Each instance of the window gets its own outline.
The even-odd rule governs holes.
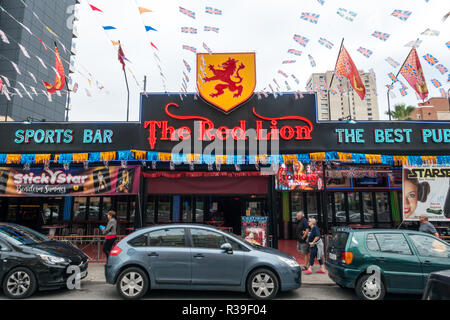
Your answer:
[[[147,225],[151,225],[155,223],[154,222],[156,199],[155,197],[150,197],[149,195],[147,202],[146,222]]]
[[[363,192],[362,194],[363,206],[364,222],[367,223],[373,223],[374,221],[374,209],[372,199],[372,193],[367,192]]]
[[[170,228],[154,231],[149,233],[149,241],[150,247],[185,247],[185,232],[184,228]]]
[[[100,205],[100,197],[90,197],[88,220],[97,220],[99,219]]]
[[[335,193],[334,193],[336,217],[336,222],[339,223],[346,223],[347,221],[346,215],[345,200],[345,193],[341,192],[337,192]]]
[[[107,214],[111,209],[112,211],[112,198],[110,197],[103,197],[102,214],[102,220],[106,219],[107,215]]]
[[[86,217],[87,205],[87,197],[75,197],[74,199],[73,212],[73,220],[76,221],[84,221]]]
[[[373,235],[372,233],[367,235],[366,242],[367,248],[372,251],[377,251],[377,252],[381,251],[377,241],[374,234]]]
[[[359,193],[348,192],[348,196],[349,216],[350,223],[361,223],[360,204]]]
[[[375,235],[375,236],[378,243],[382,252],[389,253],[408,255],[412,255],[411,249],[410,249],[408,244],[403,234],[387,233],[379,233]]]
[[[420,120],[421,118],[421,114],[417,114],[416,116],[418,117],[416,118]]]
[[[128,197],[126,196],[120,196],[119,198],[118,196],[117,211],[117,220],[127,220],[127,215],[128,201]]]
[[[420,256],[425,257],[450,258],[450,246],[434,238],[427,236],[411,234],[409,236],[412,240],[419,253]]]
[[[167,197],[160,197],[158,203],[158,223],[166,223],[170,222],[170,208],[171,206],[170,197],[165,196]]]
[[[204,203],[203,198],[196,198],[195,217],[195,222],[200,223],[202,223],[204,220]]]
[[[309,192],[305,195],[307,195],[307,213],[307,218],[314,218],[318,223],[318,213],[317,202],[316,193],[313,193]]]
[[[219,249],[222,244],[228,242],[228,239],[224,236],[218,233],[207,230],[192,228],[191,233],[193,242],[193,246],[199,248],[204,248]]]
[[[293,192],[291,195],[292,207],[291,205],[292,209],[291,216],[292,222],[297,222],[296,215],[297,212],[300,211],[304,211],[303,194],[304,193],[297,192]]]
[[[148,234],[143,234],[128,241],[128,244],[134,247],[143,247],[148,246],[148,241],[147,243],[148,238]]]
[[[191,197],[183,197],[182,204],[182,222],[192,222],[192,208],[191,203],[192,205]]]
[[[390,222],[391,220],[390,210],[389,205],[389,194],[385,192],[378,192],[377,191],[376,196],[377,216],[378,222]]]

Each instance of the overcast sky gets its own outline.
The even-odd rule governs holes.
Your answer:
[[[423,60],[422,56],[429,53],[436,57],[445,67],[450,68],[450,49],[445,45],[450,39],[450,17],[443,23],[442,18],[450,9],[450,1],[446,0],[380,0],[376,1],[324,0],[324,6],[316,0],[166,0],[162,1],[140,0],[82,0],[79,9],[79,20],[76,24],[79,36],[76,40],[75,68],[85,74],[89,73],[106,88],[98,90],[95,80],[90,86],[87,79],[78,73],[73,74],[73,82],[79,82],[79,91],[73,95],[70,121],[124,121],[126,117],[126,102],[127,96],[122,69],[117,59],[117,48],[110,43],[110,39],[121,41],[126,57],[130,60],[128,64],[139,83],[127,72],[131,92],[130,103],[130,120],[138,120],[139,94],[142,90],[144,75],[148,77],[147,92],[165,92],[151,41],[158,47],[160,66],[166,79],[167,92],[180,92],[184,70],[189,76],[188,92],[195,92],[195,54],[182,48],[183,44],[196,47],[198,52],[207,52],[203,47],[204,42],[214,52],[256,52],[257,83],[256,91],[266,88],[275,78],[285,92],[284,77],[278,74],[278,69],[301,80],[299,86],[289,77],[291,89],[305,91],[306,82],[312,73],[324,72],[334,68],[341,40],[345,37],[344,44],[358,68],[368,72],[371,67],[376,72],[380,117],[387,119],[384,113],[387,109],[386,84],[390,83],[388,72],[397,73],[399,68],[393,68],[384,59],[390,57],[402,64],[411,48],[404,46],[419,37],[422,41],[418,51],[431,97],[440,95],[439,90],[432,85],[431,79],[438,79],[448,91],[447,73],[443,75]],[[414,105],[418,102],[414,91],[410,88],[406,97],[401,97],[398,83],[394,90],[396,98],[391,100],[391,105],[403,102]],[[336,13],[340,7],[358,13],[353,22],[347,21]],[[314,24],[300,19],[302,11],[320,14],[318,24]],[[407,22],[390,15],[396,9],[412,11]],[[142,15],[145,24],[157,29],[146,33],[137,6],[145,7],[153,11]],[[310,39],[306,47],[301,46],[293,40],[294,33]],[[391,35],[385,42],[370,35],[375,31],[380,31]],[[222,15],[205,14],[206,5],[222,10]],[[368,59],[356,50],[361,47],[373,50],[373,55]],[[320,36],[335,44],[331,50],[318,43]],[[195,12],[195,20],[179,12],[179,6]],[[440,31],[440,36],[419,35],[428,28]],[[181,34],[181,27],[197,28],[198,34]],[[219,33],[203,31],[204,26],[219,27]],[[304,52],[300,57],[288,53],[289,48]],[[99,7],[104,13],[91,11],[89,4]],[[113,26],[118,29],[105,32],[101,26]],[[316,67],[312,67],[308,58],[308,53],[315,59]],[[192,69],[190,74],[186,70],[183,59],[189,63]],[[285,60],[297,60],[292,64],[281,64]],[[92,97],[87,96],[85,88],[89,90]],[[407,85],[403,77],[398,77]]]

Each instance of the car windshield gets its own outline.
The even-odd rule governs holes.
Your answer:
[[[0,233],[6,236],[8,240],[18,245],[26,245],[40,243],[45,242],[50,240],[41,234],[35,231],[28,228],[22,226],[10,225],[0,225]]]

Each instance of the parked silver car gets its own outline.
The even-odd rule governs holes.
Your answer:
[[[276,249],[254,245],[235,235],[224,232],[216,228],[203,225],[191,224],[175,224],[171,225],[156,226],[140,229],[121,240],[112,250],[105,266],[105,275],[108,283],[115,284],[120,295],[126,299],[138,299],[144,296],[149,289],[221,290],[247,292],[255,299],[270,299],[275,297],[279,291],[293,290],[301,287],[301,270],[299,265],[293,257]]]

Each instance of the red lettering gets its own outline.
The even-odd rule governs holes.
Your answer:
[[[290,126],[283,126],[280,130],[280,137],[285,140],[291,140],[294,136],[294,129]]]
[[[191,131],[189,127],[183,126],[185,127],[180,127],[177,131],[178,136],[181,140],[185,140],[190,139],[191,135]]]
[[[161,138],[161,140],[172,140],[172,137],[175,130],[175,128],[171,126],[168,126],[168,121],[162,121]]]
[[[245,136],[246,130],[246,122],[245,120],[241,120],[240,122],[240,126],[234,127],[231,132],[231,134],[234,140],[247,140],[247,137]]]

